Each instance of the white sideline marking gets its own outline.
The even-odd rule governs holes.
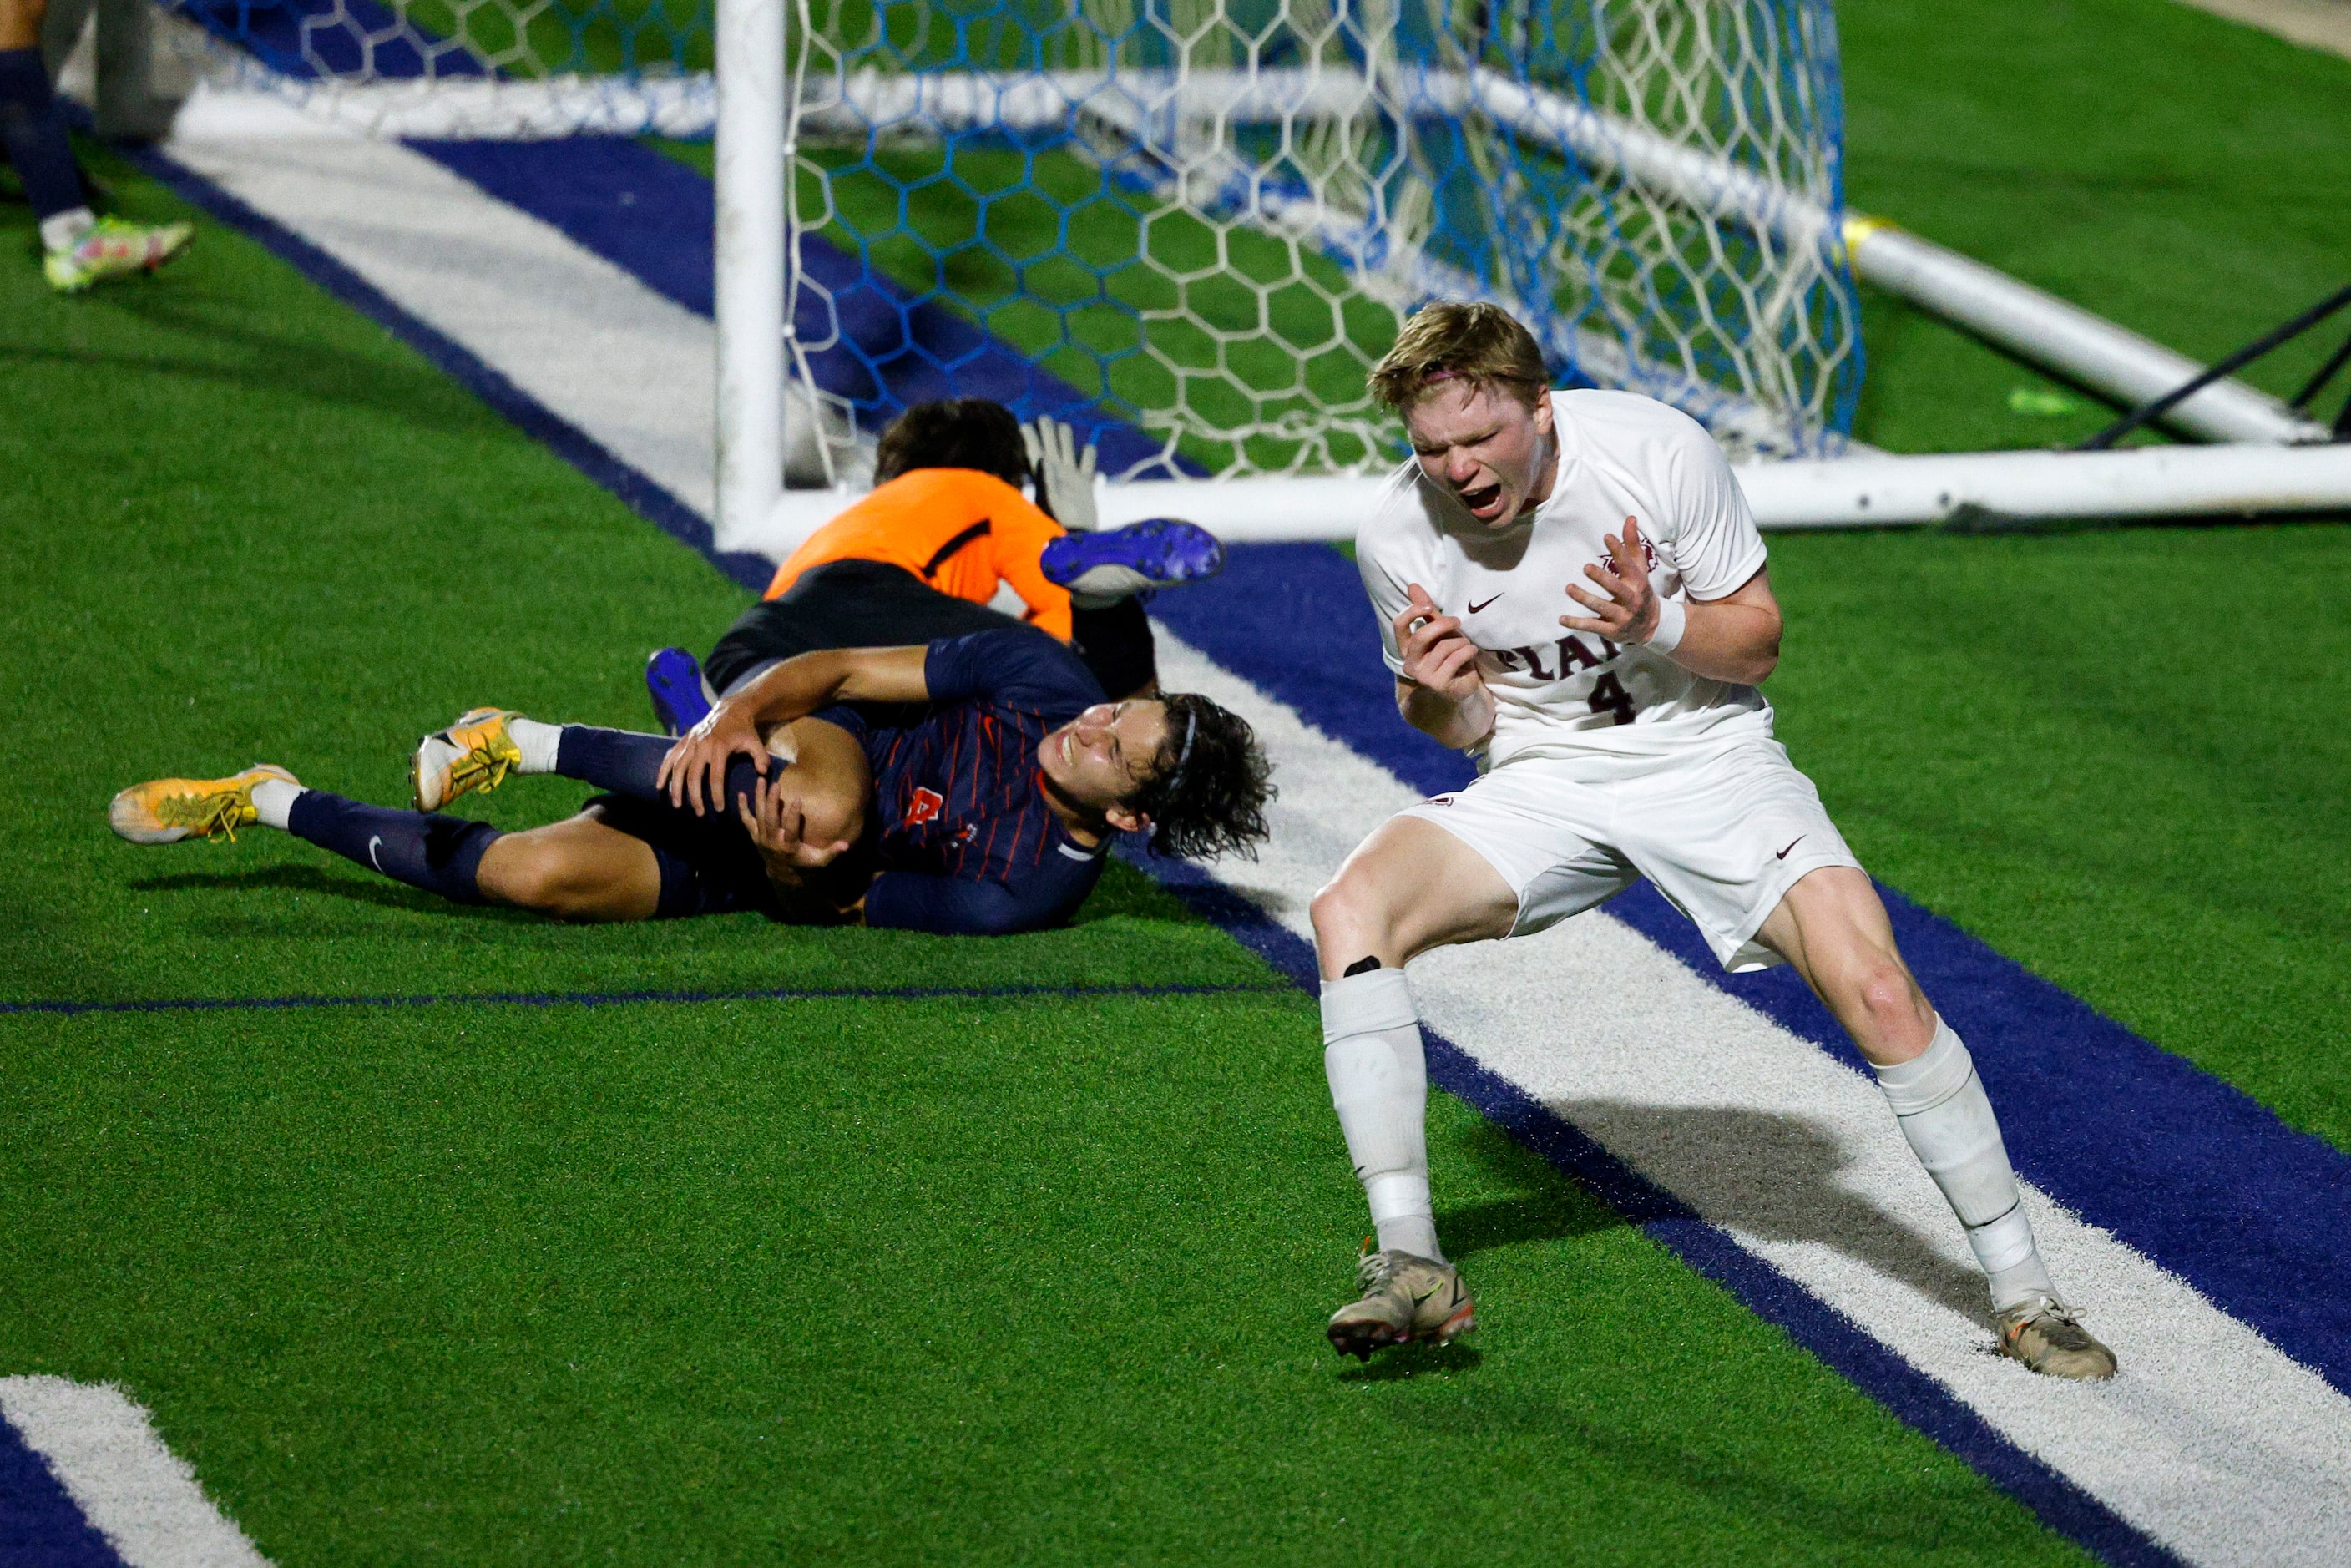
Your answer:
[[[2265,31],[2280,38],[2307,47],[2351,57],[2351,0],[2181,0],[2184,4]]]
[[[112,1385],[87,1385],[53,1375],[0,1377],[0,1414],[46,1461],[69,1496],[130,1568],[270,1568],[250,1540],[205,1497],[187,1462],[172,1453],[153,1430],[148,1412]]]
[[[1592,914],[1536,937],[1450,948],[1416,961],[1409,973],[1425,1019],[1493,1071],[1514,1082],[1946,1387],[2001,1432],[2186,1558],[2208,1564],[2343,1563],[2351,1534],[2351,1401],[2143,1256],[2028,1187],[2027,1201],[2053,1273],[2122,1357],[2123,1374],[2105,1386],[2056,1384],[1991,1354],[1985,1289],[1955,1219],[1907,1147],[1874,1084],[1707,981],[1613,916]],[[1307,902],[1357,841],[1417,793],[1157,625],[1160,666],[1169,688],[1198,690],[1246,716],[1263,738],[1282,788],[1270,814],[1274,837],[1258,865],[1237,865],[1231,883],[1310,940]]]
[[[2351,1402],[2145,1258],[2029,1190],[2026,1197],[2053,1270],[2123,1358],[2123,1375],[2101,1388],[2055,1384],[1987,1354],[1981,1289],[1956,1226],[1865,1081],[1708,984],[1618,921],[1595,914],[1530,940],[1456,949],[1416,962],[1412,977],[1428,1021],[1489,1068],[1520,1084],[1945,1386],[2001,1432],[2186,1559],[2208,1564],[2341,1563],[2351,1534]],[[710,326],[413,152],[314,141],[174,144],[171,152],[348,265],[706,515],[710,503]],[[1262,860],[1225,867],[1228,881],[1302,936],[1310,896],[1369,830],[1417,796],[1401,781],[1161,628],[1160,664],[1172,686],[1200,690],[1244,714],[1263,736],[1282,783]],[[543,282],[518,302],[479,276],[512,252]],[[651,433],[647,416],[663,409],[675,420]]]
[[[403,146],[320,128],[293,107],[271,104],[252,110],[287,120],[287,134],[182,136],[166,144],[171,156],[319,246],[411,313],[482,358],[545,406],[706,517],[714,498],[716,362],[714,325],[650,289],[632,275],[578,246],[553,226],[489,195],[437,162]]]

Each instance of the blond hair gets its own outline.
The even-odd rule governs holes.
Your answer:
[[[1400,413],[1407,409],[1435,383],[1458,379],[1476,389],[1500,387],[1531,409],[1549,385],[1540,347],[1528,329],[1499,306],[1484,302],[1436,301],[1425,306],[1407,320],[1394,344],[1369,374],[1370,390],[1382,405]]]

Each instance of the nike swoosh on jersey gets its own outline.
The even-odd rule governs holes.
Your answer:
[[[1481,612],[1498,601],[1503,594],[1498,594],[1482,602],[1470,602],[1467,613],[1473,615]]]
[[[368,843],[368,850],[371,864],[381,873],[384,872],[376,851],[382,841],[381,835],[372,835]]]
[[[1775,853],[1775,859],[1784,860],[1790,852],[1808,835],[1799,835],[1798,839],[1791,841],[1789,844]]]

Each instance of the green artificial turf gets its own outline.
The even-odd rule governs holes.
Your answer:
[[[63,302],[40,287],[23,209],[0,207],[0,517],[10,790],[0,800],[0,999],[1168,983],[1265,989],[1185,998],[488,1006],[0,1018],[0,1371],[120,1380],[276,1562],[1353,1560],[1419,1551],[1510,1562],[2080,1562],[2011,1502],[1450,1100],[1431,1108],[1440,1224],[1474,1269],[1485,1328],[1461,1349],[1355,1369],[1318,1344],[1362,1210],[1331,1129],[1311,1002],[1121,866],[1071,930],[996,943],[774,928],[754,918],[584,929],[445,906],[276,834],[141,852],[105,832],[105,797],[135,778],[281,759],[316,783],[396,801],[413,736],[486,699],[565,718],[642,723],[642,653],[716,632],[746,596],[367,324],[217,225],[164,276]],[[1774,539],[1788,655],[1771,687],[1790,747],[1879,874],[2117,1018],[2351,1149],[2351,1064],[2335,1040],[2345,986],[2346,746],[2325,723],[2344,699],[2351,529],[2313,527],[1987,538],[1877,534]],[[2037,13],[1860,5],[1844,11],[1856,201],[2207,355],[2296,308],[2342,214],[2294,197],[2261,82],[2311,136],[2333,135],[2330,63],[2170,5],[2060,7],[2105,28],[2092,47]],[[1873,306],[1871,438],[1899,445],[2033,444],[2095,415],[2009,415],[2008,392],[2044,387],[1974,344]],[[2104,71],[2164,90],[2135,134],[2121,114],[2008,124],[2033,80],[2085,103]],[[1947,99],[1973,162],[1938,175],[1925,130],[1870,118],[1897,70]],[[508,825],[567,810],[576,787],[523,779],[481,805]],[[2032,188],[2074,166],[2078,201],[2017,214],[1967,172]],[[1870,159],[1909,138],[1912,204],[1871,192]],[[107,165],[132,216],[175,215],[167,195]],[[2134,263],[2142,231],[2174,235],[2168,279]],[[2006,260],[1964,230],[2009,222]]]
[[[828,1003],[0,1021],[11,1086],[0,1121],[0,1367],[122,1382],[266,1555],[282,1563],[1326,1562],[1449,1554],[1498,1563],[2028,1564],[2083,1561],[2011,1502],[1452,1101],[1436,1106],[1431,1140],[1447,1235],[1478,1273],[1484,1329],[1453,1348],[1356,1366],[1321,1344],[1320,1318],[1346,1292],[1356,1187],[1333,1146],[1311,998],[1284,996],[1062,1005]]]
[[[2208,363],[2245,344],[2351,281],[2351,205],[2332,197],[2351,137],[2351,60],[2294,45],[2170,0],[1844,0],[1837,8],[1846,104],[1846,196],[1854,209],[1886,217]],[[2111,423],[2114,410],[2078,394],[2079,412],[2054,416],[2011,408],[2011,393],[2057,391],[2056,384],[1888,295],[1864,290],[1867,372],[1856,436],[1900,451],[2071,445]],[[2252,384],[2290,398],[2351,329],[2340,319],[2242,372]],[[2342,382],[2321,405],[2330,419],[2351,388]]]
[[[1880,876],[2146,1036],[2253,1093],[2291,1122],[2351,1151],[2351,1057],[2339,1022],[2351,1000],[2351,737],[2331,718],[2351,702],[2351,527],[2118,528],[2045,537],[1784,535],[1772,539],[1772,580],[1789,618],[1782,664],[1769,685],[1782,736],[1862,858]],[[2231,583],[2246,587],[2249,612],[2214,614]]]

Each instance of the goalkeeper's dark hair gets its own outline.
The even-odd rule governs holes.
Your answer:
[[[911,404],[883,431],[876,447],[874,481],[878,485],[924,468],[960,468],[989,473],[1019,489],[1027,486],[1032,474],[1019,423],[1008,407],[991,400],[973,397]]]
[[[1169,725],[1150,780],[1123,804],[1154,823],[1150,847],[1155,854],[1192,859],[1234,852],[1254,860],[1257,842],[1269,835],[1263,809],[1275,794],[1270,765],[1248,721],[1196,693],[1162,695]]]

